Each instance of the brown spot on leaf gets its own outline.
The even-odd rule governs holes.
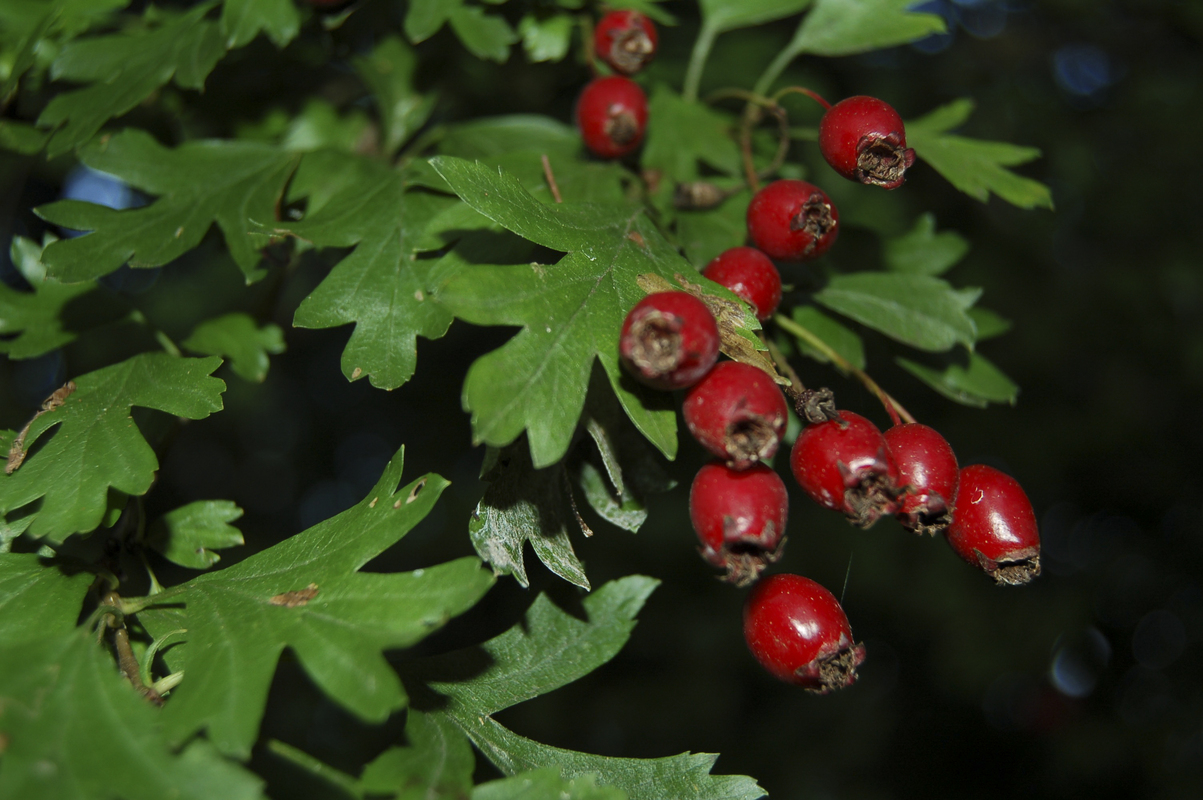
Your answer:
[[[291,591],[273,596],[269,601],[273,605],[282,606],[288,608],[293,608],[306,605],[310,601],[317,596],[319,590],[317,584],[311,583],[304,589]]]
[[[427,482],[425,478],[423,478],[416,484],[410,492],[405,501],[406,504],[413,502],[424,488]]]

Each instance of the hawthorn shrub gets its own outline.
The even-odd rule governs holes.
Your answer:
[[[679,453],[678,396],[636,382],[620,366],[618,339],[627,312],[648,293],[682,289],[704,300],[715,316],[725,355],[768,371],[795,405],[790,443],[800,425],[842,419],[823,376],[846,376],[896,424],[911,415],[867,373],[866,343],[888,350],[920,386],[972,407],[1014,402],[1018,388],[978,348],[1009,325],[978,302],[984,291],[945,279],[970,244],[923,213],[898,230],[873,223],[879,208],[910,214],[905,191],[847,182],[825,165],[816,145],[825,99],[784,79],[801,58],[819,73],[837,57],[895,47],[943,30],[941,17],[909,10],[911,0],[700,0],[696,8],[644,0],[441,0],[325,2],[278,0],[136,3],[125,0],[9,0],[0,11],[0,142],[8,165],[56,191],[20,193],[37,215],[16,228],[0,289],[0,348],[9,377],[0,442],[7,459],[0,489],[0,797],[260,798],[264,751],[334,794],[355,797],[759,798],[753,777],[713,774],[714,754],[614,758],[540,744],[500,724],[496,714],[584,677],[619,653],[658,580],[635,573],[594,585],[572,542],[596,527],[647,528],[651,495],[674,489],[665,467]],[[291,366],[300,373],[320,369],[303,329],[342,328],[341,380],[385,392],[433,377],[418,370],[418,339],[441,339],[455,326],[480,350],[458,382],[473,441],[424,430],[420,440],[450,463],[474,458],[485,486],[474,510],[449,524],[476,554],[399,570],[383,568],[450,485],[440,474],[403,474],[404,454],[350,452],[377,470],[360,495],[277,541],[238,527],[242,506],[162,476],[180,439],[249,435],[217,422],[228,405],[274,414],[267,375],[296,349],[314,362]],[[821,184],[841,206],[840,224],[879,238],[876,259],[851,263],[827,255],[783,268],[785,300],[763,323],[738,295],[699,273],[720,253],[747,243],[747,210],[754,193],[777,178]],[[965,99],[902,114],[915,169],[932,170],[976,203],[994,195],[1025,210],[1052,206],[1047,187],[1010,169],[1039,156],[1033,148],[955,134],[974,109]],[[656,57],[632,78],[648,96],[646,131],[616,159],[590,154],[572,122],[579,89],[612,71],[593,51],[592,23],[612,9],[632,9],[656,24]],[[284,662],[295,664],[330,705],[393,738],[357,762],[335,765],[260,731],[274,678]],[[457,615],[487,613],[497,581],[532,586],[529,553],[578,593],[571,608],[539,592],[512,625],[483,640],[442,647],[429,637]],[[794,32],[754,67],[758,80],[729,87],[705,70],[729,32],[761,25]],[[333,389],[334,414],[353,419],[363,408]],[[677,487],[669,504],[684,518],[687,494]],[[714,582],[738,609],[740,590]],[[711,571],[682,541],[682,556]],[[521,110],[493,107],[522,96]]]

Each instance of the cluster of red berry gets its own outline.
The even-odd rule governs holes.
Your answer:
[[[740,360],[718,362],[723,337],[707,303],[687,290],[650,293],[630,310],[622,327],[619,349],[624,368],[644,384],[660,390],[684,390],[683,415],[689,432],[716,459],[699,470],[690,490],[690,515],[705,561],[724,571],[723,579],[741,587],[757,582],[766,567],[780,558],[784,545],[789,497],[783,480],[768,464],[776,453],[788,421],[788,404],[773,374]],[[1039,541],[1034,512],[1018,482],[983,464],[960,468],[948,442],[930,426],[899,422],[884,434],[864,416],[836,409],[828,391],[790,394],[806,424],[793,446],[789,459],[795,480],[818,504],[844,513],[852,524],[867,528],[883,516],[894,515],[906,528],[921,533],[943,533],[956,552],[1003,584],[1023,584],[1039,573]],[[775,574],[759,581],[746,600],[743,631],[751,652],[772,675],[822,694],[853,683],[866,651],[853,638],[846,614],[834,594],[807,577]],[[818,258],[833,246],[839,231],[838,211],[824,191],[804,180],[774,180],[753,194],[747,213],[748,246],[730,248],[708,264],[702,274],[746,300],[761,321],[771,318],[782,298],[782,281],[774,261],[798,262]],[[599,157],[620,157],[639,147],[647,120],[646,96],[629,77],[653,56],[657,39],[653,24],[636,11],[609,12],[596,27],[595,53],[620,74],[596,79],[583,90],[576,115],[585,145]],[[887,102],[857,95],[832,106],[813,92],[802,90],[826,108],[819,130],[819,147],[825,159],[842,177],[891,190],[901,185],[916,155],[907,147],[902,119]]]

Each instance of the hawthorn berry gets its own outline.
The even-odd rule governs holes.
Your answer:
[[[685,388],[697,382],[713,367],[719,354],[720,340],[716,321],[704,302],[685,292],[671,291],[650,294],[634,306],[627,315],[621,331],[619,348],[622,364],[636,379],[653,388],[668,390]]]
[[[822,506],[845,513],[852,524],[865,528],[870,527],[882,515],[895,513],[898,509],[899,474],[883,435],[873,423],[864,417],[849,411],[841,411],[838,417],[803,428],[791,451],[791,469],[800,486]]]
[[[688,390],[683,403],[683,415],[689,431],[703,447],[735,469],[744,469],[760,461],[771,459],[776,452],[788,421],[788,407],[784,396],[772,378],[762,369],[742,362],[725,361],[718,364]]]
[[[969,563],[982,569],[1000,585],[1023,585],[1040,574],[1040,546],[1038,526],[1033,508],[1023,489],[1015,479],[990,466],[977,464],[961,468],[951,519],[946,531],[946,537],[953,550]]]
[[[819,128],[819,145],[821,153],[830,166],[843,177],[866,184],[893,189],[903,184],[906,170],[913,165],[915,158],[914,149],[907,148],[903,121],[893,107],[879,99],[867,96],[854,96],[841,101],[828,109],[821,120]]]
[[[728,249],[713,259],[702,272],[706,277],[724,286],[749,303],[755,311],[758,320],[764,321],[774,313],[782,298],[782,282],[777,268],[764,253],[752,247],[741,246]]]
[[[766,670],[778,678],[819,694],[852,685],[856,679],[856,668],[864,661],[865,645],[854,642],[846,614],[833,594],[815,581],[799,575],[779,574],[763,578],[749,594],[743,612],[744,635],[752,654]]]
[[[654,57],[658,42],[657,32],[654,24],[646,15],[631,9],[609,11],[599,20],[594,29],[594,52],[613,69],[625,75],[630,75],[639,71]]]
[[[633,152],[641,143],[647,123],[647,99],[642,89],[634,81],[620,75],[595,78],[581,91],[576,108],[576,121],[586,147],[596,155],[605,158],[617,158]]]
[[[900,484],[904,489],[896,517],[904,527],[914,532],[933,534],[947,527],[957,486],[958,466],[956,456],[945,438],[931,427],[917,423],[906,423],[893,426],[883,433],[891,455],[899,470]]]
[[[836,240],[838,233],[838,211],[824,192],[808,182],[790,179],[781,179],[769,184],[758,191],[750,202],[747,212],[747,229],[754,246],[772,258],[787,261],[804,261],[816,258],[826,252]]]
[[[701,467],[692,484],[689,505],[691,522],[701,544],[700,552],[705,560],[714,566],[726,570],[724,580],[742,587],[756,580],[766,565],[777,559],[784,544],[784,532],[787,519],[788,496],[785,484],[775,471],[761,463],[740,471],[716,462]]]

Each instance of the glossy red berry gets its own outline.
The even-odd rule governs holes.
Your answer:
[[[804,261],[816,258],[826,252],[836,240],[838,233],[838,211],[824,192],[808,182],[783,178],[769,184],[758,191],[750,202],[747,213],[747,230],[753,244],[771,258],[788,261]]]
[[[842,419],[833,419],[803,428],[791,450],[791,470],[803,490],[824,507],[843,512],[852,524],[866,528],[875,523],[880,516],[898,511],[899,474],[883,435],[871,421],[853,412],[840,411]]]
[[[595,154],[604,158],[617,158],[634,151],[642,141],[648,117],[646,96],[638,84],[623,76],[616,75],[593,79],[582,91],[576,106],[576,120],[586,147]]]
[[[736,470],[717,462],[701,467],[692,484],[690,495],[690,519],[701,544],[700,552],[707,562],[726,571],[725,580],[739,586],[754,582],[768,563],[777,560],[783,545],[788,505],[788,494],[784,483],[775,471],[761,463],[745,470]]]
[[[689,431],[703,447],[736,469],[744,469],[775,454],[788,422],[788,406],[781,390],[767,373],[757,367],[735,361],[725,361],[715,365],[713,369],[689,389],[683,403],[683,415]]]
[[[743,614],[744,635],[750,650],[764,668],[779,679],[799,685],[812,692],[822,694],[854,684],[857,668],[865,659],[864,644],[854,643],[848,618],[834,595],[815,581],[798,575],[780,574],[766,577],[755,586],[747,599]]]
[[[890,189],[896,188],[904,183],[906,169],[913,165],[915,158],[914,150],[907,147],[903,121],[893,107],[879,99],[867,96],[854,96],[841,101],[828,109],[821,120],[819,128],[819,148],[826,161],[843,177],[863,183]]]
[[[638,72],[654,57],[658,42],[657,32],[654,24],[647,16],[635,10],[625,9],[607,12],[594,27],[594,52],[617,72],[628,75]]]
[[[1040,546],[1038,526],[1033,508],[1023,489],[1015,479],[990,466],[977,464],[961,468],[951,521],[946,531],[947,540],[955,552],[972,565],[979,567],[1001,585],[1023,585],[1040,574]]]
[[[768,319],[777,309],[782,297],[782,284],[779,272],[770,259],[761,251],[751,247],[740,246],[726,250],[710,262],[702,272],[706,277],[729,289],[752,306],[758,319],[762,321]]]
[[[949,521],[958,478],[958,463],[952,448],[941,434],[928,426],[916,423],[894,425],[883,434],[900,475],[900,484],[905,490],[899,499],[900,507],[896,516],[903,526],[917,533],[933,534],[946,528]]]
[[[650,294],[634,306],[628,314],[622,328],[619,347],[622,364],[636,379],[654,388],[668,390],[685,388],[697,382],[713,367],[719,354],[720,340],[717,325],[709,310],[702,301],[685,292],[674,291]]]

